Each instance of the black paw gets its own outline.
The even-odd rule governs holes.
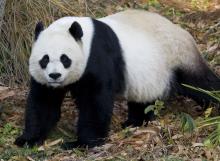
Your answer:
[[[16,139],[14,143],[16,145],[20,147],[22,147],[27,141],[22,137],[24,136],[20,136],[17,138]]]
[[[143,121],[138,121],[126,120],[125,122],[121,124],[122,128],[131,127],[135,127],[142,126],[143,125]]]
[[[22,135],[20,136],[15,140],[14,144],[20,147],[24,146],[26,143],[29,147],[33,147],[35,145],[42,145],[44,141],[44,139],[38,139],[40,138],[36,139],[38,138],[28,139],[24,136]]]

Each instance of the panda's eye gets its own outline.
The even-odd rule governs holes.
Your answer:
[[[67,55],[63,54],[62,55],[60,58],[60,60],[65,68],[69,68],[71,64],[71,59],[69,59],[69,57]]]
[[[48,55],[44,55],[43,57],[39,62],[40,65],[42,69],[45,69],[47,65],[49,62],[49,56]]]

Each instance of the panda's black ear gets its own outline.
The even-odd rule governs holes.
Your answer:
[[[37,23],[35,29],[35,35],[34,40],[36,41],[41,32],[44,30],[44,26],[42,22],[41,21]]]
[[[73,22],[70,28],[69,29],[70,34],[74,37],[76,41],[80,40],[83,35],[83,32],[81,27],[79,23],[77,22]]]

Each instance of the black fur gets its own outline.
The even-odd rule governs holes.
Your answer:
[[[76,41],[80,40],[83,35],[83,32],[81,27],[79,23],[77,22],[73,22],[73,23],[69,29],[70,34],[74,37]]]
[[[48,63],[49,63],[49,56],[48,55],[44,55],[43,57],[39,62],[40,65],[42,69],[45,69],[46,68]]]
[[[142,103],[132,102],[128,102],[128,117],[127,121],[125,121],[122,125],[123,128],[130,126],[137,127],[135,126],[140,126],[144,123],[142,122],[145,121],[147,123],[155,118],[154,112],[152,111],[151,111],[146,114],[145,115],[144,110],[152,103]]]
[[[69,68],[70,67],[72,62],[70,58],[69,60],[69,58],[66,54],[62,54],[60,58],[60,60],[65,68]]]
[[[176,83],[175,84],[175,89],[177,92],[177,93],[188,97],[193,99],[194,100],[203,107],[207,107],[211,103],[216,103],[219,107],[219,103],[217,100],[210,96],[206,94],[189,88],[182,85],[183,84],[192,85],[190,86],[201,88],[207,90],[220,90],[220,81],[219,77],[215,75],[203,61],[201,61],[201,65],[197,72],[194,72],[181,69],[176,69],[174,73],[175,73],[175,77],[174,79]]]
[[[38,83],[32,78],[31,81],[30,91],[28,96],[26,109],[25,116],[25,127],[22,135],[16,139],[15,144],[19,146],[23,146],[26,143],[31,146],[35,144],[42,144],[43,142],[46,138],[48,133],[56,124],[59,121],[60,117],[60,108],[63,100],[65,96],[66,90],[64,89],[59,89],[49,88],[46,86],[42,85]]]
[[[90,147],[103,143],[104,139],[107,135],[111,118],[113,107],[114,98],[115,94],[124,91],[125,80],[124,75],[124,69],[125,67],[118,39],[115,34],[110,27],[103,23],[99,21],[93,19],[94,29],[94,35],[91,47],[91,51],[87,66],[85,72],[80,80],[75,84],[71,85],[71,91],[76,99],[76,103],[79,109],[79,114],[78,127],[77,134],[78,138],[77,142],[67,143],[62,146],[66,149],[73,148],[78,146],[87,145]]]
[[[124,74],[125,68],[125,64],[123,60],[122,54],[118,38],[108,25],[96,20],[93,20],[94,28],[95,29],[90,51],[90,56],[84,73],[80,80],[75,83],[68,86],[64,89],[58,89],[48,88],[32,80],[31,85],[31,89],[28,97],[28,101],[26,111],[25,128],[23,134],[14,143],[22,147],[26,142],[30,145],[41,142],[45,139],[49,131],[56,123],[59,119],[60,115],[60,109],[61,103],[65,94],[66,90],[70,90],[76,101],[79,111],[79,115],[77,135],[78,136],[77,141],[64,144],[63,147],[66,149],[82,146],[92,147],[103,143],[104,139],[107,135],[112,114],[113,108],[113,104],[116,93],[124,92],[125,80]]]
[[[36,25],[35,30],[35,35],[34,40],[38,40],[37,39],[40,34],[44,29],[43,23],[42,22],[38,22]]]

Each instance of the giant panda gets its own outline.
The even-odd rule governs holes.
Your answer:
[[[153,113],[144,114],[144,107],[158,99],[165,99],[174,94],[180,94],[192,98],[202,106],[206,106],[211,102],[216,102],[210,96],[203,94],[182,86],[183,83],[209,90],[220,90],[220,79],[211,71],[200,55],[195,42],[191,35],[186,31],[158,14],[145,11],[135,10],[128,10],[98,19],[94,19],[89,17],[66,17],[58,19],[45,29],[42,23],[37,24],[35,30],[35,39],[29,61],[29,70],[31,78],[30,90],[27,100],[27,104],[25,116],[25,127],[22,135],[16,139],[15,144],[19,146],[41,144],[46,138],[48,133],[56,124],[60,120],[61,105],[66,93],[70,91],[76,102],[79,112],[77,135],[77,141],[64,143],[61,147],[68,149],[79,147],[93,147],[103,144],[108,132],[112,114],[114,101],[117,95],[123,96],[127,99],[128,109],[128,118],[123,125],[125,126],[138,126],[142,125],[143,121],[148,121],[153,117]]]

